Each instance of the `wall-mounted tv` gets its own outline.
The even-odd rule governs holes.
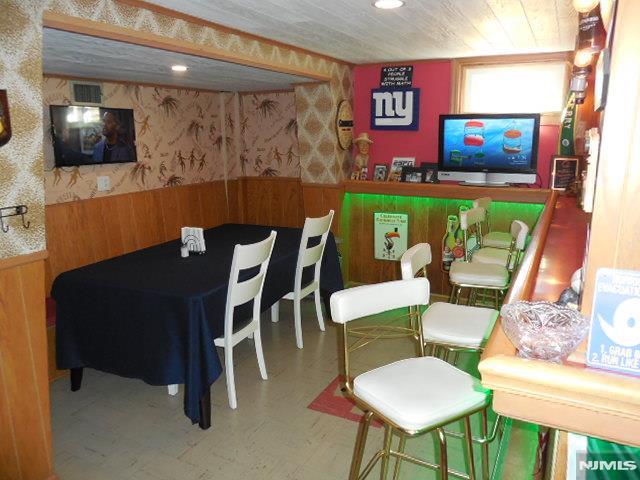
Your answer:
[[[68,106],[50,105],[52,140],[56,167],[101,164],[136,162],[135,127],[133,110],[125,109],[84,106]]]
[[[439,150],[439,178],[450,180],[464,180],[468,182],[499,182],[534,183],[536,178],[540,114],[459,114],[459,115],[440,115]]]

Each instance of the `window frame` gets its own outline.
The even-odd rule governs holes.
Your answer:
[[[564,93],[568,91],[571,73],[571,68],[572,61],[571,52],[557,52],[552,53],[474,57],[454,59],[452,63],[452,74],[453,86],[451,94],[451,112],[456,114],[467,113],[462,111],[462,106],[464,103],[464,81],[466,69],[480,67],[528,65],[539,63],[557,63],[562,62],[566,65],[563,89]],[[557,112],[541,112],[540,125],[560,125],[561,110]]]

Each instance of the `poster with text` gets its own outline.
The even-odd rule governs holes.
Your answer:
[[[597,272],[592,314],[591,329],[589,339],[587,364],[594,367],[640,375],[640,272],[634,271],[601,268]]]
[[[408,215],[396,213],[374,213],[374,255],[375,259],[395,261],[399,261],[401,257],[407,249],[408,231]]]

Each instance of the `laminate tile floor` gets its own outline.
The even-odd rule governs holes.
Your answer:
[[[267,313],[262,318],[263,343],[269,377],[266,382],[260,378],[252,340],[244,341],[234,349],[236,370],[238,408],[234,411],[228,407],[224,372],[212,388],[212,427],[204,432],[183,415],[182,387],[178,396],[170,397],[165,387],[154,387],[139,381],[86,369],[82,389],[77,392],[70,392],[68,378],[57,379],[51,386],[52,422],[55,471],[62,480],[125,480],[294,479],[317,480],[346,479],[358,425],[354,422],[306,408],[338,374],[338,352],[337,327],[328,321],[327,332],[319,332],[312,302],[303,302],[304,349],[298,350],[295,345],[291,302],[282,301],[279,323],[273,325]],[[364,349],[359,357],[354,357],[354,370],[358,372],[413,355],[413,343],[407,339],[379,341]],[[429,435],[408,441],[407,452],[435,459],[433,439]],[[449,439],[450,466],[464,471],[461,441]],[[402,479],[436,478],[435,473],[403,463],[401,474]],[[371,428],[365,458],[369,458],[382,443],[382,428]],[[387,322],[390,316],[378,316],[375,321]],[[496,457],[497,441],[492,447],[492,457]],[[471,371],[475,369],[473,359],[468,360]],[[475,431],[479,429],[479,419],[475,420]],[[512,471],[520,471],[519,465],[512,466]],[[479,450],[476,455],[479,467]]]

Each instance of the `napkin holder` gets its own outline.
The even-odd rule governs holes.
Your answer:
[[[181,237],[182,245],[187,247],[190,253],[194,253],[201,254],[205,253],[206,249],[204,237],[202,228],[194,227],[182,227],[181,232]]]

